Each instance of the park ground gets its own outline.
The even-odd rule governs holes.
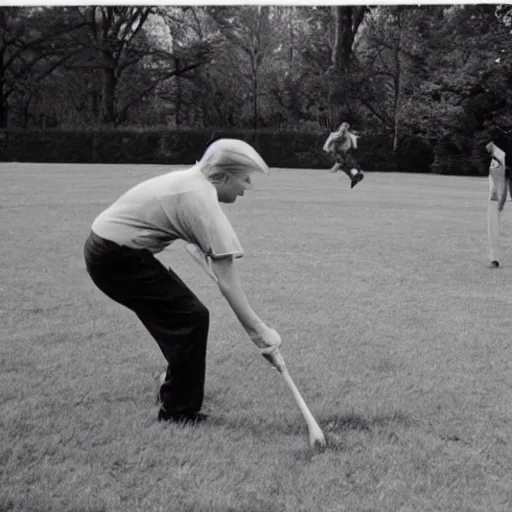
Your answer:
[[[487,268],[486,214],[488,186],[485,178],[370,173],[351,191],[346,176],[319,170],[273,169],[269,177],[256,177],[256,189],[225,209],[247,253],[239,262],[240,276],[253,306],[262,319],[281,333],[288,369],[331,443],[324,453],[309,450],[304,422],[280,375],[261,358],[216,288],[177,243],[159,257],[182,277],[212,312],[204,411],[211,415],[208,423],[192,428],[156,422],[155,377],[165,364],[154,343],[131,312],[110,301],[95,288],[86,273],[81,250],[93,218],[127,188],[144,179],[170,169],[162,166],[33,164],[0,163],[0,207],[3,234],[0,247],[1,334],[0,355],[0,511],[25,512],[371,512],[510,512],[512,506],[512,239],[510,203],[505,206],[501,268]]]

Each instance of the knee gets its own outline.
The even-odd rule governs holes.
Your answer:
[[[197,324],[205,327],[208,328],[209,324],[210,315],[209,311],[202,303],[198,302],[195,309],[194,310],[194,316]]]

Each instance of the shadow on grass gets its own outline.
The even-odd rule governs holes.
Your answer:
[[[371,416],[367,418],[357,414],[333,415],[323,417],[319,419],[326,430],[337,431],[349,431],[353,430],[360,431],[370,431],[375,428],[383,428],[395,425],[406,427],[411,426],[411,420],[404,414],[400,412],[394,412],[390,414],[384,414],[375,416]]]
[[[405,414],[398,412],[393,413],[366,417],[356,414],[332,415],[316,418],[324,433],[332,441],[332,447],[342,449],[342,443],[335,442],[338,437],[350,431],[368,433],[376,429],[387,429],[394,426],[407,427],[411,426],[411,421]],[[266,437],[271,433],[275,435],[303,435],[308,431],[304,421],[299,421],[300,417],[294,415],[294,420],[272,417],[253,416],[249,415],[241,417],[239,414],[235,417],[211,415],[207,423],[212,426],[220,426],[232,430],[247,433],[255,437]],[[390,437],[397,437],[392,431]]]
[[[384,430],[389,442],[394,443],[398,441],[398,436],[394,431],[393,427],[407,427],[411,425],[411,422],[403,413],[396,413],[366,418],[358,414],[332,415],[327,417],[319,418],[326,440],[326,447],[322,449],[316,449],[306,448],[295,451],[294,456],[297,461],[308,463],[312,461],[318,455],[325,452],[335,453],[348,452],[354,449],[359,449],[365,445],[363,437],[359,440],[354,440],[353,436],[348,444],[346,435],[350,432],[356,432],[366,434],[376,430]]]
[[[393,412],[395,413],[367,417],[357,414],[352,414],[321,416],[317,417],[317,421],[325,428],[338,431],[347,431],[352,430],[369,431],[375,428],[381,428],[393,425],[410,426],[411,422],[409,418],[404,414],[400,412]],[[208,423],[214,425],[237,428],[243,425],[247,427],[256,433],[261,431],[262,426],[272,426],[274,430],[278,430],[285,434],[294,434],[306,427],[304,423],[297,424],[296,421],[287,421],[283,422],[282,418],[255,416],[248,414],[242,417],[238,414],[236,417],[222,416],[217,416],[213,413],[209,418]]]

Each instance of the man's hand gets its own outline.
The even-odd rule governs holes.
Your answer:
[[[262,356],[279,371],[282,372],[285,367],[285,363],[283,358],[278,347],[270,349],[262,349],[261,352]]]
[[[250,334],[251,339],[256,346],[261,350],[265,350],[277,348],[277,349],[282,345],[282,340],[280,336],[277,331],[271,328],[264,326],[259,332]]]
[[[501,192],[501,193],[498,199],[498,203],[497,208],[500,213],[503,209],[506,202],[507,196],[507,181],[509,181],[505,178]]]
[[[261,333],[250,335],[251,339],[258,347],[262,356],[271,364],[281,371],[285,365],[284,360],[281,355],[279,349],[282,343],[282,339],[275,329],[265,327]]]

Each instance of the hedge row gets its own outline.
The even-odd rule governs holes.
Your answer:
[[[137,130],[79,131],[47,130],[43,131],[14,131],[4,132],[4,138],[0,142],[1,160],[9,161],[92,163],[130,163],[189,164],[198,160],[210,141],[223,137],[230,137],[245,140],[254,146],[271,166],[292,167],[325,167],[328,163],[321,150],[324,137],[320,135],[295,133],[282,133],[277,135],[272,133],[234,132],[217,131],[211,132],[190,130],[186,131]]]
[[[192,164],[200,158],[204,150],[211,141],[224,137],[238,138],[246,141],[255,147],[271,167],[308,168],[327,169],[334,163],[321,149],[328,133],[264,132],[215,130],[211,131],[197,130],[170,131],[165,129],[53,130],[13,130],[0,132],[0,161],[82,163],[142,163],[165,164]],[[360,139],[359,147],[354,155],[364,170],[386,172],[417,172],[421,173],[436,172],[446,174],[475,174],[475,170],[467,164],[467,157],[459,156],[453,157],[466,164],[451,163],[446,169],[436,161],[433,148],[420,138],[410,137],[401,141],[398,149],[394,154],[391,149],[392,142],[387,135],[366,135]]]

